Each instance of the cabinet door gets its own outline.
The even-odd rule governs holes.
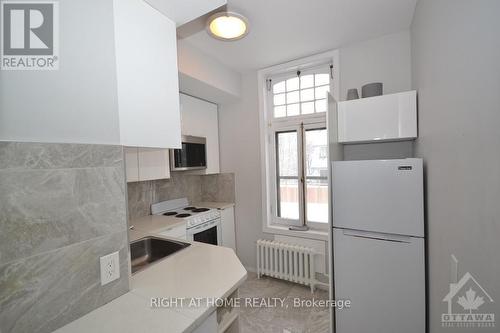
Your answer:
[[[170,178],[169,157],[169,153],[168,149],[140,148],[138,150],[138,162],[139,180],[142,181],[160,179]]]
[[[124,147],[125,162],[126,172],[126,181],[128,182],[132,182],[139,181],[138,157],[138,148],[134,147]]]
[[[128,146],[166,148],[180,148],[181,143],[177,54],[176,26],[174,22],[142,0],[114,0],[115,51],[116,55],[118,105],[120,128],[120,138],[122,145]]]
[[[405,92],[340,102],[338,104],[338,141],[341,143],[354,143],[378,141],[388,141],[413,139],[417,137],[417,120],[416,91]]]
[[[222,242],[222,246],[229,247],[236,251],[235,228],[234,207],[232,207],[221,210],[221,220]]]
[[[192,173],[203,174],[210,174],[219,173],[219,146],[218,109],[217,105],[206,101],[183,94],[180,94],[181,112],[181,126],[183,135],[197,136],[206,138],[207,159],[207,169],[192,172]]]

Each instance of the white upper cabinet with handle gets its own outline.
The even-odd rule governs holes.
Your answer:
[[[338,104],[338,139],[339,143],[356,143],[380,141],[394,141],[415,139],[417,136],[417,116],[416,91],[404,92],[360,99],[340,102]]]
[[[183,135],[202,137],[206,138],[207,168],[202,170],[190,171],[190,173],[203,174],[212,174],[220,172],[219,165],[219,141],[218,118],[218,109],[217,105],[185,94],[180,94],[181,112],[181,126]]]
[[[129,146],[163,148],[180,148],[181,143],[179,97],[176,37],[176,24],[166,16],[142,0],[114,0],[114,18],[118,103],[120,130],[120,140],[122,145]]]

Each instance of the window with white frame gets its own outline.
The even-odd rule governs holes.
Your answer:
[[[281,78],[269,79],[268,85],[272,85],[272,106],[274,118],[283,118],[302,115],[326,112],[327,107],[326,100],[326,92],[330,91],[330,73],[317,73],[310,70],[307,72],[297,71],[294,76],[287,78]]]
[[[269,195],[272,218],[271,223],[289,225],[306,225],[318,228],[326,228],[328,220],[328,137],[326,127],[327,93],[331,91],[332,81],[332,67],[330,63],[305,70],[299,70],[269,77],[267,81],[267,113],[268,124],[267,129],[269,161],[267,172],[270,191]]]

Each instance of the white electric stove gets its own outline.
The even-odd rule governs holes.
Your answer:
[[[221,245],[221,232],[220,213],[217,209],[202,207],[196,207],[189,204],[187,198],[182,198],[156,203],[151,205],[151,211],[153,215],[162,215],[174,219],[181,219],[186,221],[187,239],[216,245]]]

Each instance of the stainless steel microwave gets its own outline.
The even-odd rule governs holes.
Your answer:
[[[170,161],[171,171],[181,171],[202,169],[206,169],[207,165],[206,146],[206,138],[200,137],[182,135],[182,149],[170,149]]]

